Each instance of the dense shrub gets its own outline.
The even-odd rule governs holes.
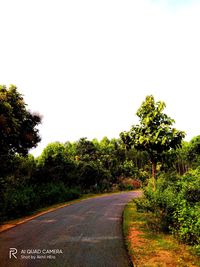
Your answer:
[[[172,231],[175,236],[180,240],[185,242],[189,244],[199,246],[200,244],[200,170],[199,168],[194,171],[190,171],[181,177],[174,176],[174,180],[171,175],[163,175],[158,178],[156,185],[156,189],[154,192],[151,182],[147,186],[144,191],[144,198],[135,201],[139,210],[143,209],[154,214],[155,222],[157,229],[168,231]]]
[[[35,192],[36,192],[33,187],[27,187],[21,186],[16,188],[12,187],[7,188],[3,196],[3,207],[1,211],[1,220],[5,219],[18,217],[27,214],[35,208],[36,208],[39,202],[39,200]]]
[[[173,232],[177,235],[179,239],[186,242],[190,244],[200,244],[200,168],[189,172],[184,175],[177,183],[178,189],[179,191],[177,195],[177,203],[178,201],[177,207],[173,215],[174,220],[174,224],[172,228]]]
[[[145,171],[147,170],[142,170],[142,168],[138,173],[138,174],[137,178],[144,184],[146,185],[148,181],[149,176],[149,172]]]
[[[169,231],[169,226],[173,223],[173,219],[172,215],[175,210],[176,204],[177,206],[176,197],[176,189],[174,188],[172,183],[168,181],[163,178],[159,178],[157,182],[157,187],[156,191],[153,190],[153,186],[151,182],[151,179],[148,185],[144,190],[144,197],[141,199],[136,200],[136,205],[137,203],[138,210],[143,210],[154,213],[155,223],[151,221],[151,226],[157,230]]]
[[[39,186],[41,187],[35,186],[20,186],[16,188],[12,187],[8,187],[3,196],[3,200],[2,200],[0,213],[1,221],[18,217],[28,214],[39,208],[56,203],[67,201],[80,197],[80,191],[77,189],[70,189],[65,187],[63,183],[51,183]]]
[[[179,203],[179,204],[173,216],[174,222],[172,229],[173,232],[180,240],[192,245],[200,244],[200,205],[195,205],[192,207],[187,201],[183,200]]]
[[[64,184],[61,182],[56,184],[54,183],[49,183],[42,186],[39,190],[40,203],[44,203],[41,205],[47,205],[62,202],[74,199],[80,197],[81,194],[80,193],[78,189],[72,189],[66,188]]]

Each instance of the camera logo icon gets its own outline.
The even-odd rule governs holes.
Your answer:
[[[9,253],[9,257],[10,259],[14,257],[16,260],[17,258],[16,253],[17,255],[17,249],[15,248],[10,248]]]

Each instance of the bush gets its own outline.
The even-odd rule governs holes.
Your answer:
[[[200,183],[200,168],[189,172],[184,175],[177,184],[180,191],[177,195],[177,199],[178,203],[175,211],[173,215],[174,220],[174,224],[172,229],[174,234],[181,240],[189,244],[196,245],[200,245],[200,187],[199,189]]]
[[[65,187],[64,183],[60,182],[58,183],[52,183],[44,184],[39,188],[39,192],[38,192],[40,200],[40,205],[46,206],[44,205],[50,205],[56,203],[67,201],[78,198],[81,195],[78,189],[70,189]]]
[[[16,218],[25,215],[29,214],[35,210],[42,207],[50,205],[56,203],[63,202],[75,199],[80,197],[81,193],[78,189],[72,189],[66,188],[62,182],[56,184],[54,183],[44,184],[40,186],[31,186],[27,187],[23,186],[14,188],[12,187],[8,187],[3,196],[3,201],[1,204],[3,208],[1,209],[0,213],[1,217],[1,221]]]
[[[192,245],[200,244],[200,205],[190,206],[187,201],[183,200],[182,200],[176,210],[173,217],[174,219],[174,224],[172,229],[175,236],[177,236],[180,240]]]
[[[5,192],[3,198],[3,204],[4,202],[2,213],[2,218],[8,218],[10,219],[18,217],[29,213],[35,208],[36,208],[39,202],[37,196],[33,187],[25,187],[21,186],[23,187],[13,188],[8,188]]]
[[[176,198],[176,189],[171,182],[168,181],[163,178],[161,178],[157,180],[157,187],[155,192],[153,188],[151,181],[149,183],[147,187],[145,188],[144,193],[144,198],[141,204],[139,199],[136,203],[137,207],[144,210],[148,212],[152,212],[155,216],[155,223],[158,226],[154,225],[155,226],[153,227],[158,229],[156,230],[169,231],[169,227],[173,224],[173,219],[172,215],[176,208],[177,203]],[[153,224],[153,222],[150,223]]]
[[[161,175],[158,179],[156,185],[156,190],[154,191],[150,180],[148,186],[144,190],[144,198],[135,201],[137,206],[138,210],[144,210],[148,212],[152,212],[154,214],[155,224],[157,224],[157,229],[167,231],[171,231],[179,240],[195,246],[199,247],[200,243],[200,187],[199,189],[200,181],[200,169],[196,169],[195,171],[191,171],[187,173],[183,176],[178,178],[175,175],[174,180],[171,175]]]
[[[137,189],[141,187],[141,182],[135,179],[131,178],[126,178],[120,177],[118,182],[119,184],[119,189],[122,190],[132,190]]]
[[[138,174],[138,178],[142,183],[146,185],[149,177],[149,172],[148,172],[144,170],[140,170]]]

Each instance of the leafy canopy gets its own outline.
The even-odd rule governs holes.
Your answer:
[[[138,150],[146,151],[150,154],[151,161],[157,162],[161,157],[163,152],[167,151],[172,148],[176,149],[181,146],[181,142],[185,135],[185,133],[174,128],[172,126],[175,121],[165,114],[163,111],[166,105],[163,101],[155,102],[154,97],[151,95],[146,97],[145,101],[143,102],[141,106],[136,113],[139,118],[140,124],[138,125],[133,125],[129,132],[124,132],[120,134],[123,141],[128,149],[133,146]]]
[[[41,123],[41,116],[37,114],[32,113],[28,110],[23,98],[21,94],[17,90],[17,86],[11,85],[8,90],[4,85],[0,85],[0,156],[5,156],[16,153],[23,154],[27,154],[29,149],[36,146],[40,139],[39,132],[36,126]]]

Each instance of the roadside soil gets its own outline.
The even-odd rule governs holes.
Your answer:
[[[136,211],[135,203],[131,202],[124,208],[129,217],[128,228],[125,234],[126,236],[126,241],[130,256],[133,263],[134,267],[200,267],[200,257],[196,256],[192,248],[186,245],[178,243],[171,235],[158,232],[152,230],[148,225],[148,218],[149,214],[142,213]]]

